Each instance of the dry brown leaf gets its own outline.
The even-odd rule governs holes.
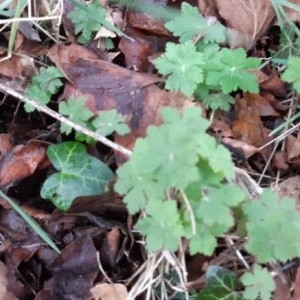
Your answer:
[[[127,290],[125,286],[121,284],[113,284],[101,283],[96,285],[90,290],[95,300],[126,300],[128,294]]]
[[[229,43],[231,48],[242,47],[249,49],[254,45],[256,41],[269,27],[273,22],[275,14],[272,4],[270,0],[251,0],[247,1],[243,0],[212,0],[206,1],[198,0],[198,5],[202,12],[206,15],[209,13],[213,14],[222,18],[229,30],[230,39]]]
[[[46,148],[47,144],[40,141],[36,141],[32,140],[25,145],[19,145],[13,148],[11,152],[9,152],[2,156],[0,160],[0,187],[8,186],[18,182],[23,179],[30,176],[37,170],[43,169],[49,166],[50,164],[46,154]]]
[[[299,206],[300,202],[300,176],[298,175],[296,176],[290,177],[282,181],[276,186],[273,189],[279,193],[280,197],[288,197],[296,200],[296,205]]]
[[[294,294],[292,298],[290,299],[293,300],[300,300],[300,268],[298,267],[296,274],[294,285]]]
[[[276,152],[273,157],[272,160],[272,164],[276,169],[281,170],[288,170],[289,166],[287,163],[287,161],[286,152]]]
[[[128,15],[128,20],[132,27],[141,29],[149,33],[151,33],[157,35],[161,35],[170,36],[170,35],[169,31],[165,28],[164,24],[165,23],[160,20],[150,15],[145,13],[135,12],[129,12]]]
[[[242,158],[247,158],[260,151],[259,149],[245,142],[238,140],[230,138],[224,138],[220,140],[232,151],[234,155],[238,156],[239,155],[244,157]]]
[[[236,138],[256,147],[260,147],[264,144],[263,129],[263,125],[259,115],[257,111],[253,107],[249,107],[242,110],[239,110],[238,115],[238,119],[233,122],[232,129],[234,133]]]
[[[300,12],[296,10],[288,8],[283,6],[284,9],[286,13],[293,22],[299,22],[300,20]],[[289,0],[287,1],[296,5],[300,6],[300,0]]]
[[[279,113],[275,111],[271,104],[265,98],[258,94],[246,93],[244,93],[243,97],[240,101],[239,104],[243,107],[253,107],[257,111],[260,116],[279,116]],[[245,103],[241,104],[242,100]]]
[[[297,137],[296,137],[292,135],[289,135],[286,140],[286,144],[287,158],[288,162],[295,164],[299,164],[300,160],[300,136],[299,133]]]
[[[1,262],[0,263],[0,299],[3,300],[17,300],[17,299],[14,294],[9,291],[8,288],[8,282],[7,275],[8,271],[6,266]]]

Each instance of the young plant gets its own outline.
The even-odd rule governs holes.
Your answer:
[[[56,67],[51,66],[47,68],[43,67],[39,70],[39,74],[32,77],[31,81],[26,90],[25,95],[29,98],[33,100],[37,103],[41,105],[47,105],[50,101],[52,96],[56,94],[63,83],[60,78],[63,78],[63,73]],[[26,112],[31,112],[35,110],[35,108],[28,104],[24,104],[24,108]]]
[[[228,94],[239,89],[246,91],[256,93],[259,91],[257,79],[255,75],[249,72],[249,70],[258,68],[261,61],[257,58],[247,58],[245,50],[241,48],[233,50],[225,48],[220,48],[217,43],[226,41],[226,31],[224,26],[214,19],[205,19],[198,13],[197,8],[193,7],[186,3],[182,3],[181,15],[166,23],[166,26],[174,35],[179,37],[180,44],[169,43],[167,44],[165,53],[158,58],[153,62],[160,74],[167,76],[165,88],[169,90],[180,90],[187,96],[193,95],[213,109],[229,109],[230,104],[235,100]]]

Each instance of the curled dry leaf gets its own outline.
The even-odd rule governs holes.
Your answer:
[[[128,294],[127,290],[125,286],[121,284],[115,284],[113,283],[109,284],[105,283],[101,283],[96,285],[90,290],[94,298],[94,300],[126,300],[128,295]]]
[[[249,49],[254,45],[256,41],[269,27],[272,24],[275,17],[275,13],[272,4],[271,0],[251,0],[247,1],[241,0],[226,0],[228,1],[220,0],[198,0],[198,5],[200,9],[205,15],[212,14],[222,19],[228,28],[229,32],[229,43],[231,48],[242,47]]]
[[[0,186],[3,187],[11,185],[16,183],[25,178],[30,176],[37,170],[43,169],[49,166],[50,164],[46,154],[46,148],[47,144],[40,141],[36,141],[32,140],[25,145],[19,145],[13,148],[12,151],[7,153],[0,158]]]

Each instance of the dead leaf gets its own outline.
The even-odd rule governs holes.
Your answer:
[[[13,148],[12,151],[7,153],[0,158],[0,186],[3,187],[7,186],[12,185],[27,177],[31,175],[37,170],[43,169],[49,166],[50,164],[46,154],[46,149],[47,143],[32,140],[25,145],[19,145]]]
[[[282,152],[276,152],[273,157],[272,160],[272,164],[275,168],[279,170],[283,170],[284,171],[289,169],[289,165],[287,163],[287,157],[286,152],[280,151]]]
[[[222,138],[221,140],[223,144],[229,148],[229,149],[237,159],[243,159],[248,158],[254,154],[259,152],[260,151],[259,148],[257,148],[247,143],[246,142],[231,138]]]
[[[20,57],[16,55],[12,55],[12,56],[10,59],[0,60],[0,75],[1,75],[12,78],[16,78],[21,76],[22,74],[22,67]]]
[[[153,16],[145,13],[133,12],[129,12],[128,20],[132,27],[144,30],[144,31],[157,35],[161,35],[170,36],[170,32],[164,27],[164,23]]]
[[[90,290],[95,300],[126,300],[128,295],[127,289],[124,285],[120,284],[113,284],[101,283],[96,285]]]
[[[294,285],[294,294],[292,298],[291,296],[291,300],[300,300],[300,268],[298,267],[296,274]]]
[[[281,197],[289,197],[295,200],[296,201],[296,205],[299,206],[300,204],[300,177],[298,174],[297,176],[293,176],[283,180],[275,187],[274,186],[274,190],[278,192]]]
[[[95,247],[90,236],[85,234],[66,247],[49,267],[54,274],[52,284],[50,288],[55,299],[73,299],[89,299],[90,295],[90,290],[99,270],[96,251]]]
[[[273,22],[275,15],[271,0],[251,0],[247,1],[241,0],[212,0],[206,1],[198,0],[198,5],[201,10],[207,17],[207,13],[211,13],[218,17],[219,16],[225,23],[229,30],[229,43],[231,48],[242,47],[249,49],[253,46],[259,37],[266,32],[266,31]]]
[[[299,164],[300,162],[300,132],[297,137],[290,135],[286,138],[286,146],[287,158],[288,162],[295,164]]]
[[[294,299],[289,297],[290,293],[290,289],[289,284],[287,278],[283,277],[283,273],[281,276],[275,276],[274,279],[276,288],[275,289],[274,296],[274,300],[287,300],[289,299],[291,300]],[[295,298],[294,300],[296,300]]]
[[[233,122],[232,129],[234,133],[236,138],[256,147],[262,146],[265,142],[263,132],[263,125],[259,115],[257,111],[254,107],[246,107],[238,110],[238,119]]]
[[[3,300],[18,300],[14,294],[8,289],[8,277],[7,279],[8,272],[7,268],[0,260],[0,299]],[[11,288],[13,288],[12,285]]]
[[[242,107],[251,107],[255,109],[259,115],[260,116],[280,116],[280,114],[274,110],[274,109],[270,103],[263,97],[259,94],[248,93],[244,93],[242,98],[239,100],[239,104],[238,104],[241,108],[242,110]]]
[[[274,71],[271,71],[271,72],[266,80],[260,83],[260,88],[271,93],[275,96],[282,97],[284,97],[286,94],[286,88],[284,83],[280,78],[278,72]]]
[[[3,155],[7,153],[13,149],[12,138],[10,134],[6,133],[2,134],[0,134],[0,155]]]
[[[119,48],[125,57],[125,64],[127,68],[139,71],[148,72],[153,69],[153,65],[149,62],[149,57],[158,51],[162,50],[157,47],[158,42],[159,38],[147,35],[140,30],[131,27],[127,25],[125,32],[127,35],[135,37],[133,41],[132,41],[124,37],[122,37],[119,44]]]
[[[282,6],[282,7],[285,11],[288,16],[291,20],[293,22],[299,22],[300,20],[300,12],[294,9],[289,8],[283,5]],[[288,0],[288,2],[294,4],[298,6],[300,6],[300,1],[298,0]],[[286,19],[285,21],[287,21]],[[283,3],[284,5],[284,2]]]

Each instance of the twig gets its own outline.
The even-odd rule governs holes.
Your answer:
[[[27,104],[31,105],[39,111],[44,113],[65,124],[69,126],[78,132],[80,132],[88,136],[117,151],[129,157],[133,153],[130,150],[118,144],[111,141],[105,137],[99,134],[81,126],[75,123],[63,116],[51,109],[45,106],[43,106],[30,99],[27,98],[23,95],[15,90],[0,83],[0,90],[14,97]]]

